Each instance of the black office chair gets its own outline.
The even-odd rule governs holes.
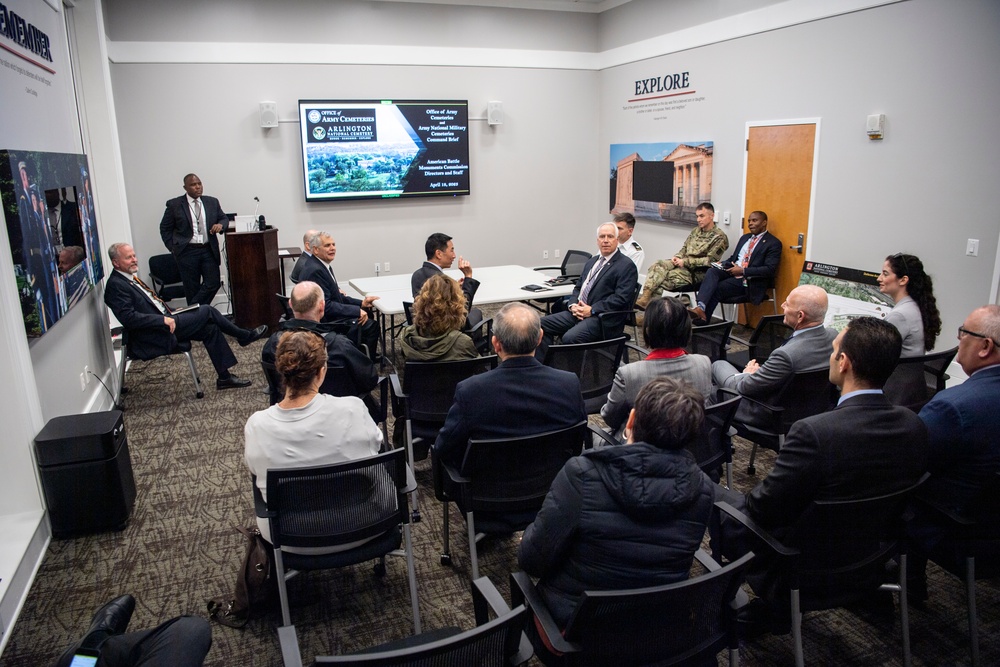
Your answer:
[[[466,360],[433,362],[423,362],[407,361],[404,367],[402,383],[397,373],[393,372],[389,376],[392,395],[393,413],[396,419],[405,419],[406,449],[409,463],[412,467],[416,461],[425,459],[443,424],[454,400],[455,388],[459,382],[473,375],[491,370],[497,366],[498,358],[494,355]],[[412,493],[413,521],[420,521],[418,494],[416,490]]]
[[[549,645],[564,655],[569,665],[699,665],[714,659],[719,651],[728,647],[730,666],[739,665],[739,642],[733,603],[754,554],[750,553],[722,568],[700,549],[694,555],[708,573],[677,583],[631,590],[584,591],[570,622],[565,629],[558,627],[543,599],[525,572],[511,573],[511,604],[527,606]],[[548,652],[547,646],[535,644],[537,653]]]
[[[738,368],[744,368],[750,359],[754,359],[760,364],[764,364],[772,352],[783,344],[791,336],[793,329],[784,323],[784,315],[768,315],[761,317],[749,338],[745,339],[730,335],[730,341],[747,347],[738,351],[732,351],[732,345],[727,353],[728,361]]]
[[[910,652],[906,576],[907,553],[902,524],[903,512],[914,491],[927,477],[927,473],[916,483],[891,493],[875,497],[838,501],[815,501],[808,506],[781,542],[746,515],[724,502],[717,502],[713,521],[717,522],[721,513],[741,524],[748,531],[753,551],[761,555],[767,553],[772,558],[780,592],[788,591],[795,660],[797,667],[804,665],[801,629],[802,612],[832,609],[865,599],[878,589],[899,593],[899,601],[904,666],[910,666]],[[899,579],[897,583],[884,583],[887,563],[895,558],[899,563]],[[725,540],[726,532],[717,529],[720,540]],[[724,542],[720,551],[726,552]]]
[[[1000,473],[994,473],[983,485],[980,493],[970,504],[968,512],[962,514],[918,494],[914,496],[914,501],[921,513],[938,522],[946,529],[947,535],[927,557],[945,570],[962,580],[965,586],[971,662],[976,667],[981,664],[978,637],[978,623],[976,601],[976,580],[1000,578],[1000,528],[996,519],[1000,514]]]
[[[119,396],[129,391],[125,385],[125,373],[129,361],[148,361],[165,355],[139,356],[128,345],[129,334],[127,328],[122,328],[122,341],[121,345],[122,359],[119,369]],[[178,342],[174,350],[168,354],[172,355],[183,354],[188,363],[195,389],[195,397],[199,399],[204,398],[204,392],[193,356],[191,352],[191,341]]]
[[[291,622],[286,581],[298,571],[333,569],[376,560],[375,573],[381,576],[385,573],[385,555],[405,556],[406,562],[415,635],[421,633],[421,625],[406,495],[406,459],[403,450],[394,450],[375,456],[331,465],[267,470],[266,502],[253,479],[256,516],[268,519],[282,615],[282,624],[278,632],[285,664],[301,664],[294,626]],[[362,545],[322,555],[291,553],[286,548],[321,548],[347,545],[367,539]]]
[[[149,267],[149,275],[153,290],[161,300],[168,302],[172,300],[185,298],[185,293],[178,266],[173,254],[164,254],[151,256],[148,261]]]
[[[574,373],[579,377],[587,414],[598,414],[606,401],[614,380],[615,374],[622,360],[627,337],[623,335],[614,339],[575,344],[549,345],[543,361],[544,365]]]
[[[685,349],[688,353],[708,356],[711,361],[722,360],[727,360],[727,348],[732,328],[734,323],[725,319],[724,321],[692,327],[691,339]]]
[[[829,380],[829,368],[824,367],[796,372],[776,395],[770,404],[744,396],[742,406],[749,406],[754,412],[752,420],[739,413],[732,423],[740,436],[752,442],[753,446],[747,469],[748,474],[753,475],[757,472],[754,465],[758,445],[778,452],[792,424],[805,417],[825,412],[835,407],[840,392]]]
[[[291,308],[289,296],[276,292],[275,297],[282,312],[279,322],[283,322],[289,320],[294,319],[294,314]]]
[[[945,372],[957,353],[958,347],[926,355],[899,359],[896,367],[884,386],[884,392],[888,400],[895,405],[907,407],[917,413],[939,391],[944,388]]]
[[[760,303],[772,302],[773,306],[773,314],[778,315],[778,303],[776,299],[776,293],[775,280],[773,276],[752,276],[745,279],[749,282],[753,282],[764,285],[765,295]],[[760,305],[754,303],[744,294],[719,301],[722,309],[723,319],[728,319],[735,322],[737,318],[739,305],[743,304]],[[726,304],[734,306],[732,318],[726,316],[725,309]]]
[[[732,437],[737,431],[731,426],[742,399],[740,395],[728,389],[718,389],[715,403],[706,406],[704,429],[700,437],[689,448],[701,469],[715,481],[719,480],[719,469],[724,468],[727,488],[732,488]]]
[[[443,462],[436,456],[432,457],[436,498],[443,502],[443,537],[442,564],[451,565],[449,525],[449,503],[453,501],[466,518],[470,555],[472,580],[479,579],[477,544],[487,534],[506,534],[523,530],[533,521],[545,498],[553,481],[568,460],[582,451],[588,422],[583,421],[570,427],[540,434],[513,438],[470,440],[460,466],[456,467]]]
[[[632,327],[633,332],[631,337],[626,334],[626,341],[638,340],[638,325],[637,316],[638,312],[635,306],[636,301],[641,293],[642,285],[637,282],[627,309],[619,311],[607,311],[598,314],[602,340],[623,335],[625,327]],[[622,325],[617,323],[623,319]]]
[[[592,257],[591,253],[580,250],[567,250],[564,256],[562,264],[558,266],[549,266],[533,267],[537,271],[559,271],[558,275],[554,277],[556,285],[561,285],[575,282],[581,275],[586,262]],[[537,298],[526,303],[543,312],[551,312],[552,304],[566,297]]]
[[[472,581],[473,603],[477,627],[464,632],[458,628],[450,627],[429,631],[418,636],[384,644],[358,653],[339,656],[318,656],[313,665],[339,665],[353,667],[377,666],[382,667],[414,667],[474,665],[481,667],[506,667],[523,664],[529,660],[533,652],[530,645],[522,634],[527,618],[527,610],[523,605],[511,610],[487,576]],[[488,619],[490,610],[497,617],[492,620]]]

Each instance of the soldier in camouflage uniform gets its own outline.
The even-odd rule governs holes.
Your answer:
[[[714,225],[714,206],[709,203],[701,203],[696,210],[697,227],[690,233],[679,252],[670,259],[657,261],[649,268],[642,292],[636,303],[637,307],[643,309],[654,299],[659,297],[664,290],[673,290],[681,286],[691,284],[694,280],[692,269],[696,267],[707,267],[713,262],[718,262],[730,244],[727,235]]]

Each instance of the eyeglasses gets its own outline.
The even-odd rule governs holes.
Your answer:
[[[961,326],[958,329],[958,339],[960,340],[966,336],[971,336],[991,341],[1000,348],[1000,343],[988,336],[984,334],[968,330]]]

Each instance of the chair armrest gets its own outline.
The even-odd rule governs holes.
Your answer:
[[[709,572],[714,572],[719,570],[723,567],[717,562],[706,552],[700,547],[694,554],[695,559]]]
[[[560,270],[561,272],[562,267],[560,266],[541,266],[537,267],[533,267],[532,271],[533,270],[537,271],[550,270]]]
[[[600,446],[618,446],[622,444],[615,439],[612,434],[608,433],[603,429],[593,424],[588,423],[588,428],[591,433],[590,446],[585,446],[584,449],[594,449],[595,435],[601,441]]]
[[[511,609],[490,579],[486,575],[472,581],[472,592],[475,616],[477,626],[483,625],[489,621],[489,614],[490,610],[497,618],[510,613]]]
[[[792,559],[797,557],[801,552],[797,549],[785,546],[771,535],[762,527],[745,514],[723,501],[714,503],[717,509],[742,525],[751,532],[769,549],[779,557]]]
[[[388,375],[393,396],[398,399],[406,399],[407,395],[402,391],[401,382],[397,373],[393,372]]]
[[[523,604],[530,608],[546,636],[549,645],[557,651],[564,653],[573,653],[581,651],[581,647],[577,644],[566,641],[533,583],[527,573],[520,571],[510,573],[511,602],[514,607]]]
[[[266,503],[258,486],[257,485],[257,479],[255,475],[251,475],[251,482],[254,501],[255,516],[262,518],[270,518],[274,516],[274,513],[268,510]]]
[[[388,408],[388,376],[380,376],[375,387],[379,390],[379,421],[384,423],[387,418]]]
[[[633,350],[644,356],[649,356],[647,355],[652,351],[628,340],[625,345],[626,348]]]
[[[396,372],[391,372],[388,376],[390,384],[392,400],[392,408],[393,414],[397,419],[405,417],[405,406],[408,396],[402,391],[400,379]]]

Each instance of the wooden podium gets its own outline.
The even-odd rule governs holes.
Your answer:
[[[228,232],[226,236],[227,260],[235,324],[248,330],[265,323],[271,331],[275,330],[282,312],[274,294],[282,292],[278,251],[277,229],[271,229],[264,231]]]

